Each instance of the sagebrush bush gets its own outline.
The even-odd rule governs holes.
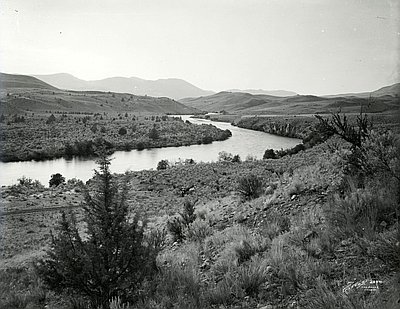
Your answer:
[[[195,220],[197,216],[195,212],[195,202],[188,200],[190,199],[185,199],[182,212],[168,220],[167,223],[167,228],[170,233],[172,237],[173,241],[182,242],[186,238],[189,227]]]
[[[183,207],[183,210],[180,214],[184,224],[187,226],[192,223],[196,219],[195,206],[195,202],[188,199],[185,199]]]
[[[177,216],[172,218],[167,221],[167,228],[172,238],[172,241],[177,242],[182,242],[185,238],[185,226],[181,218]]]
[[[325,207],[325,215],[328,225],[333,233],[340,239],[346,238],[355,235],[362,237],[373,237],[378,227],[382,222],[382,220],[393,221],[389,218],[394,215],[396,206],[393,201],[380,194],[380,192],[372,192],[367,189],[358,189],[355,191],[349,192],[347,195],[342,197],[338,195],[334,196],[330,201],[327,207]]]
[[[219,305],[228,306],[235,302],[235,298],[231,296],[236,294],[234,292],[234,288],[231,283],[231,282],[226,279],[224,279],[216,283],[215,287],[209,289],[206,294],[205,297],[207,302],[211,305]]]
[[[333,291],[323,280],[318,280],[316,288],[308,292],[308,299],[306,308],[311,309],[367,309],[366,302],[356,296],[350,296],[345,294],[340,291]]]
[[[160,266],[160,274],[158,278],[156,293],[159,295],[157,297],[161,299],[166,296],[172,304],[176,304],[177,308],[202,308],[202,297],[201,278],[199,274],[199,246],[193,243],[185,243],[176,250],[163,252],[158,256],[158,263]]]
[[[269,244],[266,240],[262,240],[258,243],[254,242],[249,242],[249,241],[245,239],[243,240],[242,240],[234,246],[234,250],[236,254],[237,258],[237,264],[239,265],[249,260],[254,256],[259,253],[263,252],[268,248]]]
[[[45,305],[47,298],[47,291],[35,273],[29,268],[16,268],[0,269],[0,308],[5,309],[41,308]]]
[[[190,241],[200,242],[204,240],[208,236],[212,235],[213,231],[213,230],[210,226],[208,221],[198,218],[197,219],[188,225],[185,235],[185,238],[189,240]]]
[[[266,260],[259,257],[253,257],[249,262],[242,266],[237,269],[237,283],[244,292],[246,296],[247,295],[252,297],[256,297],[260,291],[261,287],[267,280],[267,267]]]
[[[263,179],[253,174],[249,174],[251,175],[244,176],[239,179],[238,182],[237,190],[240,195],[245,199],[254,199],[260,197],[263,192],[263,186],[264,184]]]
[[[267,238],[271,240],[283,233],[290,231],[291,227],[291,222],[289,217],[281,214],[275,211],[269,210],[268,210],[266,218],[260,224],[261,231],[260,231],[262,235],[266,236]]]
[[[395,271],[400,272],[400,236],[395,228],[390,231],[388,231],[378,234],[373,240],[367,241],[367,246],[368,252],[372,257],[380,259],[387,268],[397,270]]]

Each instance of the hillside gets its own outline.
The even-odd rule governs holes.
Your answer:
[[[382,88],[372,93],[376,94],[372,101],[367,97],[346,96],[334,97],[322,97],[310,95],[300,95],[285,97],[281,97],[266,95],[255,95],[247,93],[233,92],[222,92],[208,96],[196,98],[189,98],[181,99],[180,102],[188,106],[193,107],[208,112],[216,112],[223,111],[235,114],[269,114],[273,115],[292,114],[300,114],[329,113],[340,109],[344,112],[358,112],[361,105],[365,106],[365,111],[370,112],[386,112],[400,109],[400,99],[393,94],[397,91],[398,86],[394,85],[393,86]]]
[[[174,100],[164,97],[156,98],[148,96],[138,96],[126,93],[118,93],[94,91],[66,91],[55,88],[33,77],[6,74],[2,74],[2,91],[0,95],[0,113],[9,114],[31,112],[43,112],[47,111],[54,112],[58,111],[63,112],[88,112],[92,113],[101,112],[127,112],[161,114],[191,114],[199,112],[196,109],[188,107]]]
[[[334,95],[327,95],[323,97],[325,97],[329,98],[348,97],[367,98],[371,96],[373,97],[390,96],[395,97],[400,95],[400,83],[395,83],[395,84],[388,86],[383,87],[371,92],[355,93],[338,94]]]
[[[0,73],[0,90],[2,91],[6,89],[24,88],[41,89],[55,90],[56,88],[36,78],[31,76]]]
[[[106,91],[127,93],[131,93],[137,95],[146,95],[156,97],[167,97],[175,99],[178,99],[186,97],[195,97],[212,94],[213,92],[203,90],[181,79],[175,79],[171,78],[167,79],[147,80],[135,77],[125,78],[127,77],[114,77],[98,80],[86,81],[65,73],[59,73],[61,74],[43,75],[35,75],[35,77],[58,88],[63,89],[82,91]]]
[[[372,93],[371,95],[375,97],[376,96],[398,96],[396,97],[400,96],[400,83],[397,83],[390,86],[383,87],[373,92]]]
[[[231,89],[226,91],[231,92],[241,92],[253,94],[259,94],[275,96],[279,97],[283,97],[294,96],[299,95],[296,93],[291,91],[281,90],[274,90],[254,89],[243,89],[245,90],[237,89]]]

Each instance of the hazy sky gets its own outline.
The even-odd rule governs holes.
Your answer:
[[[114,76],[134,76],[147,79],[154,79],[172,77],[185,79],[201,88],[218,91],[233,88],[254,88],[291,90],[303,94],[322,94],[365,91],[373,90],[399,81],[400,27],[400,0],[169,0],[84,0],[0,0],[0,71],[9,73],[32,74],[69,73],[83,79],[98,79]]]

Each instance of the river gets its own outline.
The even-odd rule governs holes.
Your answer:
[[[266,133],[235,127],[228,123],[200,119],[188,118],[191,116],[181,116],[184,121],[188,120],[194,124],[212,124],[222,129],[228,129],[232,132],[232,136],[228,140],[215,142],[211,144],[147,149],[140,151],[135,150],[129,151],[117,151],[112,156],[111,172],[122,173],[130,170],[135,171],[147,169],[156,169],[157,163],[164,159],[171,161],[190,159],[200,162],[207,162],[218,161],[218,152],[225,151],[234,155],[238,154],[243,161],[249,155],[262,158],[265,150],[269,148],[276,149],[284,149],[293,147],[301,142],[301,140],[293,138],[282,137]],[[10,162],[6,163],[0,162],[0,185],[9,185],[17,183],[17,180],[23,176],[36,180],[47,186],[51,175],[56,173],[60,173],[67,179],[75,178],[86,181],[93,176],[93,171],[97,166],[93,159],[78,158],[68,159],[61,158],[52,160],[39,161]]]

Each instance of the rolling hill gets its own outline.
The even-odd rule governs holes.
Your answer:
[[[231,92],[239,92],[252,94],[256,95],[259,94],[275,96],[279,97],[283,97],[294,96],[299,95],[296,93],[291,91],[281,90],[273,90],[253,89],[247,89],[243,90],[237,89],[231,89],[226,91]]]
[[[186,97],[195,97],[213,94],[213,92],[203,90],[181,79],[169,79],[147,80],[134,77],[127,78],[125,77],[113,77],[100,80],[86,81],[65,73],[59,73],[61,74],[43,75],[35,75],[35,77],[58,88],[79,91],[106,91],[126,93],[131,93],[137,95],[146,95],[156,97],[167,97],[175,99],[178,99]]]
[[[353,93],[340,94],[332,95],[325,95],[324,97],[328,98],[347,97],[368,98],[370,97],[393,96],[393,97],[400,96],[400,83],[395,83],[395,84],[388,86],[383,87],[371,92]]]
[[[12,74],[0,73],[0,89],[10,89],[21,88],[38,89],[42,89],[55,90],[58,89],[34,77],[25,75],[16,75]]]
[[[138,96],[127,93],[119,93],[95,91],[77,91],[61,90],[49,85],[42,81],[30,76],[8,74],[0,73],[0,80],[1,89],[0,94],[0,113],[9,114],[31,112],[43,112],[47,111],[54,112],[89,112],[93,113],[100,112],[127,112],[161,114],[191,114],[198,113],[198,110],[184,105],[174,100],[164,97],[156,98],[148,96]]]
[[[330,113],[340,109],[344,112],[359,112],[361,104],[365,108],[364,110],[368,112],[385,112],[400,109],[400,99],[398,95],[399,83],[391,86],[385,87],[372,92],[365,96],[346,95],[330,97],[324,97],[309,95],[299,95],[287,97],[281,97],[266,95],[255,95],[247,93],[233,92],[222,92],[208,96],[196,98],[189,98],[181,99],[180,102],[188,106],[193,107],[208,112],[218,112],[223,111],[235,114],[297,114]],[[372,100],[368,99],[371,95]]]

